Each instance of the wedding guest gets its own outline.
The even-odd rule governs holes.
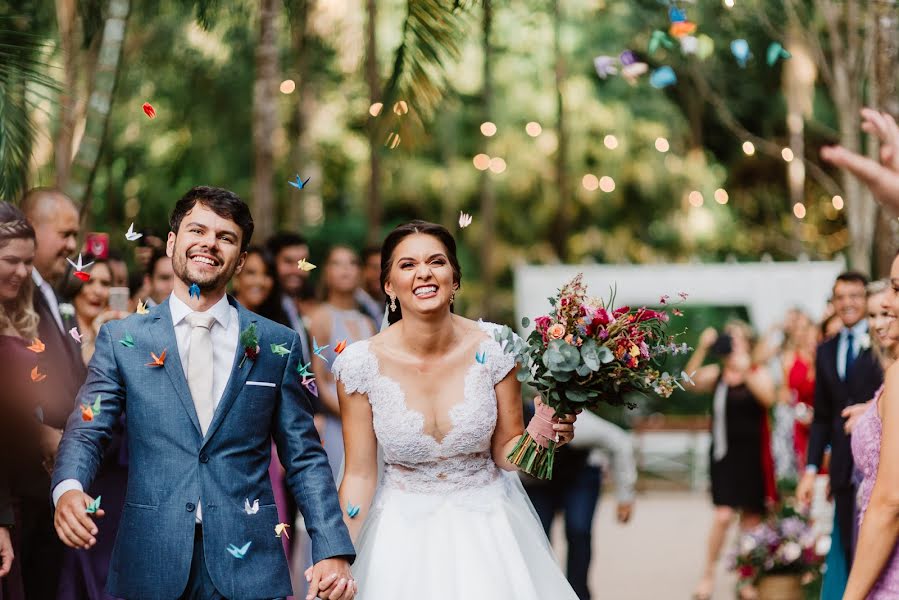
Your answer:
[[[323,294],[324,301],[310,317],[309,332],[315,342],[324,348],[319,357],[313,357],[311,366],[318,386],[318,395],[325,412],[326,424],[323,439],[333,471],[337,474],[343,459],[343,442],[335,380],[329,366],[337,355],[335,348],[344,342],[343,346],[374,336],[376,330],[370,318],[360,311],[354,296],[360,282],[361,273],[358,255],[350,247],[338,245],[331,248],[325,257],[322,272]]]
[[[35,385],[27,375],[38,362],[38,355],[28,348],[37,335],[39,318],[32,305],[33,284],[30,273],[35,253],[35,232],[22,213],[10,203],[0,202],[0,353],[4,357],[0,364],[0,407],[3,417],[0,421],[0,600],[23,600],[27,597],[23,588],[21,565],[24,541],[22,537],[22,510],[27,499],[19,496],[18,484],[21,473],[16,464],[31,463],[24,457],[33,455],[34,461],[39,464],[40,458],[31,438],[40,426],[34,416],[42,400],[39,395],[44,389]],[[30,480],[29,468],[23,474]],[[45,371],[46,363],[38,367]]]
[[[309,337],[304,319],[307,315],[306,309],[311,307],[309,300],[314,294],[308,272],[299,268],[298,263],[303,260],[308,260],[310,256],[308,242],[299,234],[280,232],[267,240],[266,247],[275,259],[278,282],[283,292],[282,305],[289,319],[289,326],[299,335],[302,345],[304,363],[308,362],[311,355]]]
[[[255,313],[285,326],[289,326],[289,321],[280,300],[282,295],[276,275],[276,269],[274,261],[267,249],[257,246],[249,246],[247,250],[246,258],[242,271],[233,278],[234,295],[237,301],[246,308]],[[285,473],[277,454],[277,449],[273,442],[269,472],[280,522],[293,524],[296,514],[296,507],[288,492],[285,481]],[[291,561],[292,545],[287,536],[282,536],[282,541],[287,559]]]
[[[79,225],[79,212],[74,202],[61,191],[50,188],[36,188],[26,192],[21,202],[22,211],[35,230],[36,250],[31,274],[35,288],[33,296],[34,309],[40,318],[37,335],[45,346],[41,359],[49,366],[44,386],[48,391],[46,405],[42,407],[44,427],[41,431],[40,441],[43,452],[43,464],[34,464],[27,489],[21,486],[22,502],[22,524],[18,532],[24,542],[19,555],[27,598],[53,598],[56,594],[63,547],[53,529],[53,508],[47,493],[49,478],[45,467],[53,464],[66,420],[73,409],[77,393],[87,375],[77,342],[63,326],[60,304],[53,286],[60,284],[68,269],[67,258],[75,254]]]
[[[899,597],[899,491],[899,379],[896,366],[892,365],[887,371],[885,384],[877,393],[873,402],[855,424],[851,440],[852,454],[857,466],[863,477],[859,487],[858,502],[858,520],[860,527],[856,552],[843,600],[885,600]],[[889,288],[881,304],[892,316],[887,333],[892,339],[899,339],[899,292],[899,255],[892,263]]]
[[[379,246],[368,246],[361,252],[361,284],[356,293],[356,299],[363,311],[372,318],[379,330],[384,317],[386,306],[386,297],[380,287],[381,251]]]
[[[74,326],[78,328],[81,335],[81,353],[82,361],[87,367],[94,352],[95,339],[101,325],[111,319],[125,318],[128,313],[109,310],[109,301],[110,291],[114,274],[108,260],[95,260],[90,270],[90,279],[86,282],[79,282],[73,284],[74,290],[71,296],[71,303],[74,308],[74,316],[62,318],[67,330]],[[89,256],[84,261],[92,260]]]
[[[147,272],[145,276],[145,285],[148,290],[149,297],[146,302],[148,308],[158,305],[165,301],[170,295],[173,289],[175,276],[171,258],[167,256],[164,249],[154,251],[148,263]]]
[[[804,471],[814,404],[814,364],[816,348],[818,343],[818,329],[808,316],[802,313],[793,327],[791,339],[784,352],[783,358],[786,399],[786,403],[794,415],[794,419],[792,431],[793,437],[792,449],[798,472]]]
[[[867,322],[865,318],[867,278],[863,275],[855,272],[845,272],[838,276],[834,285],[832,301],[843,327],[837,336],[821,344],[816,351],[814,414],[808,449],[807,466],[797,488],[797,498],[801,504],[808,506],[811,502],[815,480],[827,446],[831,447],[829,472],[830,490],[835,502],[835,517],[839,531],[838,541],[846,567],[851,566],[853,530],[856,490],[852,480],[853,465],[849,437],[844,430],[843,409],[870,400],[882,381],[882,371],[870,347]]]
[[[619,427],[589,411],[583,411],[575,422],[578,442],[576,446],[566,445],[557,450],[552,479],[545,481],[529,478],[524,479],[525,488],[548,537],[556,513],[564,517],[567,548],[566,576],[579,600],[590,600],[591,594],[588,584],[588,574],[592,556],[593,541],[592,536],[593,520],[600,497],[604,470],[601,465],[606,452],[611,455],[617,501],[616,516],[619,523],[625,524],[630,521],[633,511],[637,474],[634,447],[629,435]],[[533,405],[527,405],[525,420],[533,416]]]
[[[696,349],[684,369],[691,374],[696,385],[686,388],[694,393],[713,393],[711,462],[710,469],[714,518],[708,541],[708,549],[704,572],[694,594],[697,599],[711,598],[716,567],[729,528],[737,513],[741,529],[746,530],[759,524],[767,503],[775,497],[773,463],[771,458],[767,411],[776,401],[775,387],[766,369],[752,364],[752,332],[748,325],[737,320],[726,325],[721,335],[711,327],[702,332]],[[755,590],[749,586],[740,589],[741,598],[755,598]],[[717,360],[712,364],[702,366],[710,351]]]

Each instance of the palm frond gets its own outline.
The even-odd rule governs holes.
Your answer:
[[[29,168],[34,140],[38,130],[30,115],[36,108],[29,95],[38,99],[45,97],[38,91],[41,87],[55,89],[57,84],[46,73],[47,66],[43,59],[44,41],[42,37],[13,29],[0,29],[0,200],[13,200],[24,191],[28,183]]]
[[[432,116],[442,100],[446,83],[446,62],[459,59],[461,42],[465,39],[468,25],[467,15],[474,2],[467,0],[407,0],[407,11],[403,26],[401,42],[396,50],[392,73],[384,89],[383,98],[384,106],[378,118],[377,127],[386,140],[390,133],[399,134],[404,145],[411,145],[423,130],[423,126]],[[401,101],[405,102],[409,112],[405,114],[402,109],[395,111],[394,106]]]

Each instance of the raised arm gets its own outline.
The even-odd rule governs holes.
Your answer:
[[[371,406],[365,394],[359,392],[347,393],[342,382],[338,381],[337,387],[343,431],[345,458],[344,475],[339,489],[340,505],[344,509],[343,518],[355,543],[368,514],[378,481],[377,443],[373,425],[373,416]],[[358,513],[350,517],[350,508],[355,513],[354,507],[358,507]]]
[[[895,365],[887,371],[886,385],[879,401],[882,415],[882,435],[879,465],[870,501],[861,526],[854,560],[843,600],[865,600],[888,561],[899,539],[899,371]]]
[[[717,338],[717,332],[712,328],[707,328],[701,334],[696,348],[687,363],[684,370],[690,375],[694,382],[694,386],[688,386],[687,390],[697,393],[708,393],[713,391],[720,375],[720,367],[714,364],[703,366],[709,349],[714,343]]]

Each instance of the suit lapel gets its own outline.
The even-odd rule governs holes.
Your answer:
[[[229,379],[203,441],[203,446],[207,443],[221,424],[234,403],[239,393],[243,388],[255,362],[249,359],[243,360],[245,349],[238,343]],[[239,332],[237,336],[253,323],[257,323],[257,319],[255,314],[247,310],[229,296],[229,303],[237,309],[239,318]],[[260,334],[260,346],[263,341]]]
[[[153,323],[150,329],[157,354],[165,350],[166,356],[163,368],[167,374],[182,404],[198,434],[203,436],[192,397],[183,371],[168,300],[153,308]]]

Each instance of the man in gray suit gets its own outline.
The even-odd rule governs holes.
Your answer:
[[[299,374],[303,369],[297,333],[245,309],[224,293],[230,278],[242,268],[253,229],[249,208],[233,192],[198,186],[181,198],[172,213],[166,249],[176,272],[175,288],[169,299],[145,314],[103,324],[97,337],[95,353],[60,447],[52,484],[57,534],[69,547],[89,549],[94,543],[98,525],[89,517],[103,515],[102,508],[91,514],[93,498],[83,492],[91,484],[113,425],[123,411],[127,412],[130,467],[125,503],[107,582],[108,593],[130,599],[215,598],[278,598],[292,594],[269,475],[271,438],[276,443],[288,486],[302,512],[312,541],[314,566],[309,598],[350,600],[357,590],[348,565],[356,556],[343,519],[327,458],[313,424],[309,397]]]

